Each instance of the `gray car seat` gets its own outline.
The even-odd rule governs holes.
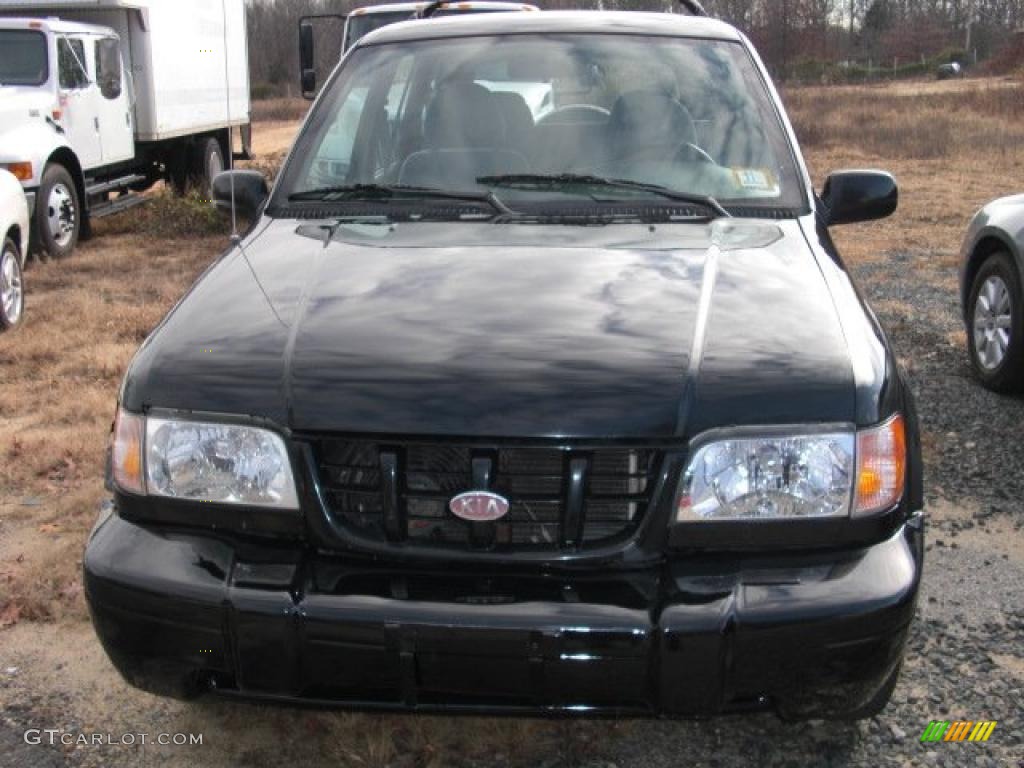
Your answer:
[[[459,189],[472,188],[479,176],[529,172],[529,165],[522,153],[507,149],[507,128],[500,108],[490,91],[476,83],[461,81],[443,85],[425,111],[424,142],[427,148],[413,153],[403,162],[399,175],[399,183],[403,185]]]

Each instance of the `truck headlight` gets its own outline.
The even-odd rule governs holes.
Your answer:
[[[858,517],[883,512],[897,504],[902,496],[906,477],[906,452],[905,423],[898,414],[880,426],[866,430],[728,438],[705,443],[693,455],[685,471],[675,521],[688,522]]]
[[[293,510],[299,507],[289,456],[283,439],[275,432],[251,426],[140,416],[119,411],[114,432],[112,451],[113,477],[120,488],[128,492],[214,503],[276,508]]]

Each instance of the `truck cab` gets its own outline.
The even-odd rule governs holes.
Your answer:
[[[362,37],[386,26],[415,18],[434,18],[456,15],[540,10],[536,5],[499,0],[466,0],[462,2],[444,2],[438,0],[429,2],[407,2],[382,4],[356,8],[347,16],[339,14],[319,14],[301,17],[299,27],[300,71],[300,86],[303,97],[313,99],[317,91],[315,40],[314,23],[329,19],[343,22],[340,56],[344,56]]]
[[[342,54],[366,34],[389,24],[407,20],[431,5],[424,2],[406,2],[363,7],[353,10],[346,20],[343,41]],[[470,13],[480,13],[539,10],[536,6],[527,4],[492,0],[470,0],[466,2],[450,3],[443,3],[430,16],[437,17]]]
[[[0,87],[0,119],[3,125],[0,147],[0,164],[21,180],[33,212],[38,205],[45,209],[49,233],[38,233],[61,255],[80,223],[76,202],[84,197],[84,174],[98,168],[132,160],[134,152],[131,84],[122,64],[119,35],[110,28],[52,18],[42,19],[0,18]],[[64,172],[44,182],[43,177],[51,160],[60,162]],[[45,198],[39,195],[44,186]]]

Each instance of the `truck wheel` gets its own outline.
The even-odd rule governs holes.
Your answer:
[[[225,170],[225,164],[224,153],[220,143],[216,138],[209,137],[200,141],[195,155],[196,163],[194,174],[195,182],[204,195],[212,195],[212,184],[216,175]]]
[[[48,257],[59,259],[69,256],[77,243],[81,224],[81,210],[76,187],[70,173],[62,166],[54,164],[46,167],[37,196],[34,220],[35,228],[40,247],[35,256],[41,261],[46,261]]]
[[[8,237],[4,240],[2,250],[0,254],[0,332],[18,327],[22,323],[24,312],[24,287],[20,254],[17,246],[13,239]]]

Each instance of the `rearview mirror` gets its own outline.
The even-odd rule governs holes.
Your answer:
[[[301,19],[299,27],[300,87],[304,98],[313,99],[316,92],[316,81],[314,31],[312,23],[309,19]]]
[[[821,212],[827,226],[870,221],[885,218],[897,210],[899,194],[895,178],[890,173],[869,170],[863,171],[839,171],[829,176],[825,183],[821,197],[825,209]]]
[[[232,187],[233,185],[234,202],[237,213],[248,218],[256,217],[269,195],[269,189],[265,178],[260,172],[249,170],[234,170],[219,173],[213,180],[212,195],[214,203],[219,210],[230,211],[232,204]]]

